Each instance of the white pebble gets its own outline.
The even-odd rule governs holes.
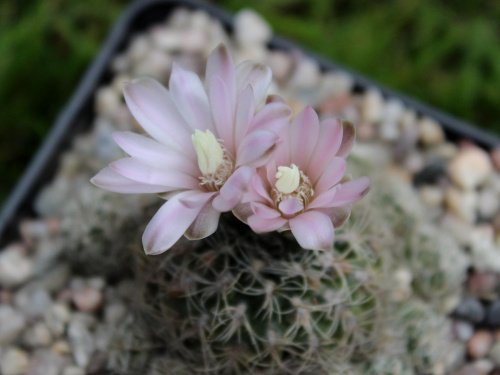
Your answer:
[[[483,189],[478,195],[478,210],[480,214],[484,218],[491,219],[498,211],[500,208],[500,197],[498,193],[490,189]]]
[[[264,19],[259,14],[252,10],[248,9],[244,9],[236,14],[235,19],[235,26],[234,35],[237,42],[242,46],[255,45],[262,45],[268,42],[272,36],[272,31],[270,27]]]
[[[48,327],[42,322],[38,322],[24,332],[23,338],[23,342],[28,346],[33,347],[41,347],[48,346],[52,341],[52,335]]]
[[[445,192],[445,202],[447,207],[452,214],[468,223],[474,223],[476,216],[477,194],[473,191],[462,191],[456,188],[448,188]]]
[[[376,123],[380,122],[383,118],[385,105],[384,100],[380,92],[374,89],[370,89],[363,95],[360,106],[361,118],[365,121]]]
[[[458,186],[464,189],[474,189],[484,181],[492,171],[492,167],[490,159],[486,152],[476,147],[469,147],[460,151],[458,155],[450,162],[448,170],[451,178]]]
[[[0,251],[0,286],[8,287],[15,287],[25,282],[33,276],[34,270],[34,265],[33,260],[26,255],[24,246],[17,244],[13,244]]]
[[[29,362],[29,358],[28,354],[24,351],[16,348],[8,348],[5,352],[1,357],[0,366],[0,373],[3,375],[24,375],[28,366]]]
[[[71,315],[70,310],[68,306],[62,303],[55,303],[48,309],[44,315],[45,322],[52,333],[57,337],[61,336],[65,332],[66,324],[70,321]]]
[[[5,305],[0,305],[0,346],[6,345],[15,340],[18,336],[24,330],[26,326],[26,322],[24,316],[18,311],[14,310],[11,306]]]
[[[85,375],[85,370],[82,369],[82,368],[75,366],[70,366],[68,367],[67,367],[63,370],[61,375]]]
[[[439,123],[434,120],[427,117],[425,117],[418,122],[419,135],[421,143],[425,146],[432,146],[440,143],[444,141],[444,133],[442,128]]]

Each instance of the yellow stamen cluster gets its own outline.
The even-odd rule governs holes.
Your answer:
[[[202,174],[199,178],[201,187],[202,185],[206,191],[218,191],[222,187],[234,170],[234,160],[211,131],[207,129],[205,132],[197,129],[191,137],[196,152],[198,157],[198,165]]]

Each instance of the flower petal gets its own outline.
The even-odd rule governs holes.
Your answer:
[[[207,61],[206,72],[206,84],[209,89],[212,85],[212,79],[216,76],[221,78],[228,90],[231,105],[234,106],[236,95],[236,77],[234,64],[231,56],[226,46],[222,42],[218,47],[213,50]]]
[[[254,214],[260,218],[267,219],[272,219],[281,216],[281,214],[276,209],[272,208],[265,204],[258,202],[251,202],[251,208]]]
[[[276,133],[266,130],[257,130],[253,131],[244,138],[239,146],[237,152],[236,167],[245,165],[253,167],[258,167],[264,164],[269,158],[274,151],[279,138]]]
[[[337,152],[337,156],[340,156],[346,158],[354,145],[356,134],[354,125],[348,121],[342,120],[343,134],[342,141],[339,149]]]
[[[209,93],[211,111],[214,124],[217,132],[218,138],[222,140],[223,144],[230,154],[234,155],[234,131],[233,127],[234,111],[234,105],[231,100],[229,91],[222,79],[217,76],[212,76]]]
[[[279,133],[283,129],[290,124],[290,119],[293,113],[291,107],[284,103],[280,102],[272,102],[265,105],[261,110],[257,112],[250,125],[250,130],[252,131],[260,129],[270,130]]]
[[[191,209],[201,207],[205,205],[213,196],[216,192],[206,192],[198,191],[197,194],[194,194],[187,197],[181,198],[179,201],[186,207]]]
[[[214,199],[212,203],[212,206],[217,210],[221,212],[226,212],[230,211],[238,204],[239,200],[237,199],[231,199],[229,200],[224,198],[222,195],[218,194]]]
[[[239,219],[241,221],[245,223],[247,223],[248,217],[249,217],[254,214],[253,213],[250,203],[240,203],[234,207],[232,211],[235,217]]]
[[[332,188],[321,193],[314,197],[313,201],[307,206],[307,210],[320,208],[331,207],[335,202],[335,198],[340,185],[337,185]]]
[[[289,221],[290,228],[299,245],[305,249],[316,250],[331,250],[333,246],[334,236],[334,228],[332,222],[328,216],[320,212],[314,211],[308,211],[297,216]]]
[[[168,166],[169,169],[174,169],[191,175],[197,177],[200,173],[196,162],[158,142],[147,137],[128,131],[116,131],[111,134],[118,146],[123,149],[126,153],[143,161],[147,164],[158,167],[163,167]]]
[[[237,168],[235,172],[231,175],[225,183],[220,190],[220,194],[227,200],[232,200],[237,199],[238,203],[244,193],[248,190],[253,174],[253,169],[248,167],[244,166],[243,167]]]
[[[255,105],[257,106],[264,98],[272,78],[272,70],[266,65],[252,61],[244,61],[236,67],[236,80],[237,94],[247,87],[246,86],[250,84],[253,88]]]
[[[178,64],[174,63],[172,69],[169,85],[171,96],[174,102],[178,107],[181,114],[189,126],[192,130],[199,129],[203,131],[208,129],[215,133],[214,127],[212,120],[208,98],[200,78],[194,73],[184,69]]]
[[[192,209],[185,207],[180,201],[180,199],[186,198],[193,194],[192,190],[186,192],[180,193],[169,200],[159,209],[147,226],[142,238],[146,254],[159,254],[167,250],[175,244],[197,217],[203,206]]]
[[[341,157],[334,157],[333,159],[323,172],[319,178],[314,185],[315,193],[319,195],[328,190],[341,181],[346,169],[346,160]]]
[[[333,224],[334,228],[338,228],[342,226],[349,218],[351,213],[351,206],[341,206],[343,207],[325,208],[315,210],[323,213],[329,217]]]
[[[217,228],[221,212],[217,210],[212,207],[212,202],[209,200],[203,207],[196,218],[193,223],[189,226],[184,234],[187,239],[192,240],[196,240],[201,239],[207,237],[215,232]]]
[[[190,157],[195,155],[191,152],[187,152],[187,150],[192,150],[190,135],[190,130],[188,126],[174,104],[167,89],[158,82],[150,78],[140,78],[128,83],[123,83],[123,93],[128,107],[135,118],[145,130],[148,133],[155,139],[161,143]]]
[[[281,217],[278,217],[270,219],[265,219],[260,217],[256,215],[252,215],[247,219],[248,224],[254,232],[258,233],[262,233],[274,231],[279,229],[283,226],[287,224],[288,220]]]
[[[234,143],[237,147],[248,131],[255,112],[254,96],[252,87],[249,84],[240,94],[238,98],[236,110],[234,132]]]
[[[290,126],[290,143],[291,161],[295,164],[302,170],[306,170],[309,160],[318,140],[319,128],[319,121],[318,116],[312,107],[306,106],[293,120]]]
[[[159,168],[146,164],[139,159],[132,157],[127,157],[115,161],[108,166],[123,176],[136,181],[148,184],[167,186],[174,189],[169,190],[186,189],[198,189],[199,185],[199,181],[192,176],[173,170],[168,170]]]
[[[252,201],[262,202],[266,202],[270,204],[274,204],[269,195],[268,191],[264,186],[264,182],[262,178],[256,173],[252,178],[251,182],[250,187],[246,194],[243,195],[242,200],[243,203],[254,202]]]
[[[356,179],[348,181],[344,183],[340,184],[340,187],[335,198],[334,207],[342,206],[348,204],[352,203],[358,200],[362,197],[369,191],[370,187],[370,179],[367,177],[361,177]]]
[[[106,190],[119,193],[159,193],[168,190],[168,187],[159,185],[146,184],[129,179],[125,177],[108,167],[106,167],[94,176],[90,181],[95,185]]]
[[[272,95],[268,95],[266,99],[266,104],[272,103],[274,102],[278,102],[284,104],[286,103],[284,99],[278,95],[274,94],[270,94]]]
[[[304,209],[304,207],[303,203],[299,200],[293,197],[287,199],[280,202],[279,207],[280,211],[284,213],[282,214],[289,215],[293,215]]]
[[[336,154],[341,144],[343,131],[342,123],[340,119],[331,118],[321,121],[318,140],[313,153],[309,161],[309,164],[307,169],[309,178],[314,181],[318,179],[328,165]]]

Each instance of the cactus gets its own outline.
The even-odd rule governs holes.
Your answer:
[[[138,293],[131,304],[133,311],[128,325],[119,331],[114,356],[117,371],[129,374],[141,373],[168,374],[175,362],[181,373],[231,374],[236,373],[281,374],[301,373],[338,374],[422,373],[447,365],[445,348],[450,345],[449,324],[442,312],[442,301],[454,295],[465,272],[465,266],[452,270],[441,251],[442,238],[435,232],[427,229],[422,212],[403,209],[395,192],[401,188],[392,182],[392,189],[381,182],[379,189],[373,191],[370,198],[354,207],[352,218],[336,234],[335,248],[329,252],[304,251],[287,232],[258,235],[233,217],[223,217],[217,232],[209,238],[194,242],[182,240],[165,254],[153,258],[144,256],[139,246],[135,252]],[[405,283],[398,270],[404,270],[414,277]],[[431,299],[432,288],[439,290]]]

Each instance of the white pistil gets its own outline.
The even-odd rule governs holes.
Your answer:
[[[275,186],[278,191],[285,194],[290,194],[294,192],[299,186],[300,180],[300,172],[298,168],[295,164],[291,164],[291,167],[279,166],[276,175],[277,180]]]
[[[204,132],[197,129],[194,134],[191,135],[194,147],[198,157],[198,165],[201,172],[205,175],[214,174],[223,161],[224,152],[221,146],[212,132],[208,129]]]

